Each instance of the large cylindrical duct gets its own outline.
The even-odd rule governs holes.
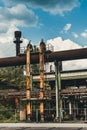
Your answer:
[[[42,41],[41,40],[40,47],[40,52],[39,56],[40,60],[40,98],[41,100],[40,105],[40,109],[41,121],[44,121],[44,101],[43,103],[44,95],[44,91],[43,93],[44,85],[44,53],[46,49],[45,43]]]
[[[30,80],[30,45],[29,43],[27,47],[26,58],[26,73],[27,71],[26,78],[27,78],[26,81],[27,79],[26,86],[26,97],[27,101],[26,108],[27,120],[30,121],[31,111],[31,106],[30,101],[31,95],[30,90],[31,92],[30,88],[31,90],[30,85],[31,87]]]

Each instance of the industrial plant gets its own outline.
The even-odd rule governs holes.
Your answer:
[[[10,91],[4,90],[0,90],[0,97],[6,95],[7,98],[14,98],[15,104],[16,113],[18,116],[18,120],[20,121],[33,122],[64,122],[69,121],[67,122],[74,121],[86,121],[87,117],[87,69],[79,70],[62,71],[62,63],[63,61],[79,59],[86,59],[87,57],[87,48],[71,50],[62,51],[58,51],[54,52],[53,47],[53,46],[49,44],[45,44],[43,40],[42,39],[38,47],[33,45],[32,45],[30,41],[26,48],[21,48],[20,45],[23,41],[21,39],[21,32],[19,31],[15,31],[15,40],[13,41],[16,45],[16,56],[14,57],[0,58],[0,68],[16,66],[21,66],[25,67],[26,87],[20,91],[16,89],[14,91],[12,88],[8,90]],[[47,66],[49,66],[49,67],[48,71],[46,70]],[[49,63],[53,63],[51,64],[49,65]],[[54,68],[53,70],[53,66],[54,64]],[[35,70],[32,69],[35,68]],[[35,67],[36,64],[36,69]]]

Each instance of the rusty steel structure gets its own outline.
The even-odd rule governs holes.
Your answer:
[[[15,102],[16,110],[18,108],[19,104],[19,98],[17,97],[15,97]]]
[[[44,57],[45,62],[49,62],[47,61],[51,62],[56,61],[54,60],[61,61],[71,60],[82,59],[86,59],[87,57],[87,48],[80,48],[82,49],[77,49],[62,51],[51,52],[49,51],[45,52],[45,59]],[[12,57],[4,58],[0,58],[0,67],[15,66],[19,65],[23,65],[26,64],[26,56],[24,53],[24,55]],[[30,61],[31,59],[31,64],[35,64],[39,63],[39,52],[35,53],[32,53],[31,56]]]
[[[16,40],[13,42],[16,43],[16,55],[15,57],[1,58],[0,59],[0,67],[14,66],[25,65],[26,65],[26,91],[15,92],[8,94],[10,92],[6,92],[6,95],[10,97],[11,96],[13,95],[15,99],[15,104],[17,109],[18,107],[19,103],[19,99],[20,95],[22,99],[21,101],[25,101],[26,103],[26,107],[24,110],[20,110],[20,116],[22,120],[22,116],[24,112],[25,113],[24,116],[26,115],[28,121],[31,121],[32,111],[32,105],[33,101],[38,101],[39,106],[40,120],[41,121],[43,122],[45,119],[44,112],[45,114],[45,105],[46,101],[51,100],[53,96],[54,98],[55,96],[56,108],[55,120],[61,122],[62,118],[61,112],[62,110],[62,98],[67,95],[78,95],[78,93],[82,95],[87,95],[87,89],[75,89],[71,91],[72,90],[61,89],[61,85],[60,66],[61,61],[71,60],[82,59],[86,59],[87,57],[87,48],[83,48],[70,50],[53,52],[54,51],[46,50],[46,46],[42,39],[39,50],[40,51],[31,53],[31,44],[29,43],[27,47],[26,51],[24,54],[20,54],[20,44],[22,41],[20,40],[21,36],[21,33],[18,31],[15,32],[15,36]],[[44,63],[46,63],[47,62],[55,62],[55,91],[49,90],[48,92],[45,88],[44,84],[45,84],[44,79],[45,75],[44,70]],[[39,87],[39,91],[35,92],[36,91],[32,91],[31,82],[31,64],[39,64],[40,66],[39,71],[40,69]],[[3,95],[2,93],[1,96]],[[26,112],[25,110],[26,108]]]
[[[30,50],[31,44],[29,43],[27,47],[26,56],[26,79],[27,77],[26,82],[26,98],[27,102],[26,107],[27,119],[30,120],[31,110],[31,102],[30,104],[31,92],[30,94],[31,89],[30,86],[31,88],[30,77]]]
[[[45,43],[42,41],[40,44],[40,55],[39,53],[40,57],[39,55],[40,59],[40,99],[42,99],[42,101],[40,103],[40,111],[41,117],[41,121],[44,121],[44,105],[43,101],[44,95],[43,88],[44,90],[44,55],[46,48]]]
[[[26,92],[23,90],[24,91],[20,91],[14,90],[15,91],[9,90],[10,91],[6,90],[0,90],[0,96],[1,96],[5,97],[3,96],[10,98],[14,97],[15,98],[15,102],[18,107],[19,102],[18,99],[19,98],[21,97],[24,98],[26,97]],[[87,88],[80,88],[76,89],[65,89],[61,90],[61,94],[62,98],[64,96],[71,96],[69,95],[73,96],[77,96],[82,95],[83,96],[87,96]],[[55,96],[55,90],[50,90],[46,91],[48,90],[43,90],[45,99],[47,100],[51,100],[51,97],[54,96]],[[37,98],[37,100],[40,100],[39,93],[39,91],[31,91],[31,98]]]

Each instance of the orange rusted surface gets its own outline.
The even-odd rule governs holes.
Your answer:
[[[15,99],[15,104],[16,108],[18,108],[19,102],[19,100],[17,96]]]
[[[31,90],[26,90],[26,99],[30,99],[31,96],[30,91]]]
[[[31,113],[31,106],[29,101],[26,106],[27,115],[30,115]]]
[[[43,99],[44,98],[44,94],[43,91],[40,91],[40,98]]]
[[[44,112],[44,103],[42,101],[40,104],[40,114],[43,114]]]
[[[26,57],[26,81],[27,79],[26,84],[26,98],[28,102],[27,101],[26,108],[27,116],[31,114],[31,106],[30,101],[29,101],[31,97],[30,88],[31,84],[30,83],[30,46],[28,44],[27,48]]]
[[[40,44],[40,52],[39,56],[40,60],[40,97],[43,101],[44,97],[43,89],[44,87],[44,52],[46,48],[45,49],[45,45],[42,41]],[[44,104],[42,100],[40,103],[40,114],[43,115],[44,113]]]

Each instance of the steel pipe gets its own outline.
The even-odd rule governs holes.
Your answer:
[[[56,60],[59,61],[73,60],[78,59],[86,59],[87,57],[87,48],[83,48],[83,49],[68,50],[64,51],[50,52],[50,51],[45,53],[45,60],[44,58],[45,62],[52,62]],[[21,55],[21,56],[12,57],[4,58],[0,58],[0,67],[14,66],[18,65],[22,65],[26,64],[26,56],[25,55]],[[31,54],[31,64],[34,64],[37,63],[35,64],[39,63],[39,53],[35,53]]]

